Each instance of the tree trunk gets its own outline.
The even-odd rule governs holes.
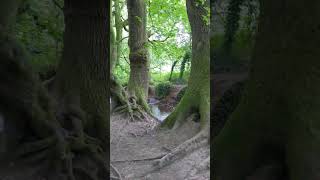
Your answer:
[[[190,53],[188,50],[185,54],[181,63],[180,72],[179,78],[182,79],[184,74],[185,70],[186,63],[190,60]]]
[[[116,46],[117,50],[116,57],[116,63],[118,63],[120,59],[121,55],[122,45],[122,35],[123,23],[121,19],[121,15],[122,9],[123,6],[120,6],[120,0],[116,0],[114,1],[115,9],[115,18],[116,36]]]
[[[210,121],[210,83],[209,79],[210,71],[210,63],[209,30],[209,24],[206,23],[206,19],[210,13],[207,10],[209,6],[209,1],[202,1],[186,0],[188,15],[192,33],[192,60],[191,71],[187,89],[184,95],[175,110],[166,118],[162,124],[163,127],[178,128],[187,118],[193,112],[200,114],[200,118],[201,130],[193,137],[182,143],[155,163],[156,167],[163,167],[179,157],[181,157],[180,154],[185,154],[200,147],[202,147],[208,144]],[[210,162],[209,157],[198,167],[208,167]]]
[[[210,82],[209,78],[210,72],[210,66],[209,25],[205,21],[204,16],[207,16],[208,12],[206,11],[205,7],[209,7],[209,2],[206,0],[205,5],[201,5],[197,6],[196,3],[191,0],[187,0],[187,10],[192,32],[192,52],[191,71],[187,89],[184,95],[178,105],[175,109],[165,120],[161,125],[168,127],[173,127],[175,124],[178,125],[182,122],[194,111],[199,112],[201,120],[202,127],[208,124],[209,120],[210,104]]]
[[[4,125],[1,135],[6,147],[2,150],[0,165],[0,177],[9,176],[19,180],[47,179],[52,180],[62,179],[79,180],[97,180],[109,178],[107,160],[108,149],[106,142],[108,138],[108,121],[109,113],[107,88],[108,83],[104,80],[110,78],[107,74],[108,57],[107,38],[109,28],[107,23],[109,4],[102,1],[96,3],[81,1],[65,1],[66,24],[64,58],[58,73],[56,95],[62,98],[62,101],[58,101],[58,105],[54,106],[52,99],[28,64],[28,56],[21,45],[12,38],[6,30],[14,23],[14,19],[4,13],[4,17],[8,17],[12,19],[5,22],[0,34],[0,112],[1,120]],[[82,114],[80,106],[80,97],[82,104],[92,105],[92,107],[83,106],[85,111],[99,118],[91,119],[85,124],[87,118]],[[18,7],[18,3],[13,6],[8,6],[14,4],[2,2],[0,7],[12,11],[3,11],[11,14]],[[21,173],[21,168],[25,168],[32,163],[33,169],[28,168],[28,171],[35,171],[25,174]],[[80,26],[80,22],[87,28],[84,33],[78,33],[84,26]],[[96,127],[88,126],[91,120]],[[73,37],[71,31],[77,35]],[[98,133],[93,133],[94,128]],[[66,80],[63,82],[63,74]],[[62,96],[65,89],[66,94]],[[67,67],[70,71],[67,74]],[[77,79],[74,73],[79,76]],[[65,105],[60,108],[60,104]],[[97,108],[97,112],[92,111]]]
[[[251,74],[239,106],[231,116],[219,135],[215,138],[213,144],[214,156],[215,180],[235,180],[244,179],[255,171],[258,167],[263,166],[266,161],[275,160],[280,162],[288,172],[289,180],[315,180],[320,179],[320,153],[320,145],[319,141],[320,135],[320,105],[320,77],[319,73],[320,65],[319,56],[320,29],[318,21],[320,17],[320,1],[306,0],[302,6],[301,1],[295,0],[289,1],[261,0],[261,15],[259,22],[256,44],[253,56]]]
[[[107,22],[108,13],[107,8],[109,4],[107,1],[101,0],[90,1],[86,0],[67,0],[64,7],[65,19],[65,26],[63,59],[58,70],[56,81],[56,91],[58,95],[57,99],[65,101],[59,104],[60,107],[69,106],[76,106],[80,105],[85,112],[87,121],[83,122],[85,131],[91,136],[100,139],[105,147],[107,148],[109,133],[108,134],[109,124],[109,75],[109,61],[108,34],[109,26]],[[69,110],[67,107],[62,110]]]
[[[140,106],[141,105],[145,110],[150,111],[147,103],[149,80],[149,59],[148,46],[147,48],[148,43],[146,27],[147,20],[146,13],[146,4],[144,0],[127,0],[128,15],[129,27],[129,43],[130,52],[129,56],[130,62],[130,74],[128,86],[128,90],[129,96],[134,98]]]
[[[178,61],[174,61],[171,68],[169,80],[170,82],[172,79],[172,75],[175,67]]]

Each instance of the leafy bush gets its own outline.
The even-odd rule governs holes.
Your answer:
[[[187,85],[186,87],[182,88],[177,95],[176,100],[177,98],[177,102],[179,102],[181,100],[187,89]]]
[[[155,90],[156,92],[156,96],[160,98],[163,98],[169,95],[170,91],[172,87],[172,84],[169,82],[162,82],[164,83],[160,83],[156,86]]]
[[[180,85],[187,84],[187,80],[183,78],[182,79],[180,78],[175,78],[177,79],[173,79],[172,82],[174,84]]]
[[[151,79],[155,84],[158,83],[162,83],[168,81],[170,76],[170,72],[162,72],[161,74],[158,72],[153,72],[155,73],[151,73]],[[188,79],[190,74],[190,70],[188,69],[189,70],[185,71],[183,78],[184,79],[177,83],[176,82],[176,80],[179,79],[180,72],[173,72],[172,77],[172,83],[176,84],[181,84],[183,82],[187,82],[187,78]]]

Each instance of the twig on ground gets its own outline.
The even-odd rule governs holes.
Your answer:
[[[113,163],[128,162],[141,161],[150,161],[151,160],[160,159],[166,155],[168,153],[163,153],[165,154],[161,154],[157,156],[148,158],[137,159],[127,160],[117,160],[111,162]]]
[[[110,163],[111,168],[115,171],[117,175],[119,180],[123,180],[122,179],[121,175],[117,168],[114,167],[113,164]]]

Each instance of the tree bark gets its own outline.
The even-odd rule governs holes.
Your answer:
[[[146,27],[147,20],[146,11],[146,4],[144,0],[127,0],[128,15],[129,27],[129,43],[130,52],[129,56],[130,64],[130,74],[128,86],[128,92],[130,97],[134,97],[139,105],[141,105],[145,110],[150,111],[147,103],[149,80],[149,59],[148,46],[147,48],[148,43]]]
[[[0,177],[6,177],[6,173],[13,172],[16,179],[30,180],[37,179],[55,180],[59,179],[82,180],[97,180],[109,178],[108,160],[107,156],[109,148],[107,148],[109,108],[108,103],[108,72],[109,52],[107,47],[108,25],[106,19],[108,18],[109,4],[102,0],[93,2],[85,1],[65,1],[66,24],[64,58],[59,69],[55,94],[57,98],[62,98],[57,106],[28,64],[28,56],[23,48],[7,31],[14,21],[11,16],[4,16],[11,19],[0,25],[5,25],[0,34],[0,115],[4,124],[4,139],[5,147],[2,151],[5,155],[1,155],[0,172]],[[10,14],[18,8],[18,3],[8,3],[2,2],[0,7],[12,11],[2,11]],[[33,163],[34,173],[20,175],[20,168],[30,165],[27,163]],[[87,118],[82,114],[80,103],[85,112],[93,117],[86,122]],[[86,28],[82,34],[82,24]],[[10,168],[9,172],[3,169]],[[94,123],[94,127],[89,125]],[[15,168],[18,173],[14,173]]]
[[[179,78],[182,79],[185,71],[185,67],[187,62],[190,61],[190,53],[188,50],[185,54],[181,63],[180,71]]]
[[[115,18],[116,36],[116,46],[117,50],[116,57],[116,63],[118,63],[120,59],[121,55],[122,46],[122,42],[121,42],[123,35],[122,37],[123,27],[123,20],[122,22],[121,17],[122,7],[124,6],[120,6],[120,0],[116,0],[114,1],[115,7]]]
[[[214,140],[213,146],[214,154],[214,177],[218,180],[237,180],[246,178],[267,161],[272,160],[278,161],[285,166],[290,180],[316,180],[320,178],[319,172],[320,168],[320,145],[319,141],[320,135],[319,107],[320,103],[320,77],[319,73],[320,65],[319,59],[320,55],[319,47],[320,35],[320,30],[318,21],[320,17],[320,1],[307,0],[302,7],[301,2],[296,0],[289,1],[261,0],[261,13],[250,75],[250,78],[246,86],[241,102],[220,133]]]
[[[107,21],[108,13],[107,8],[109,4],[107,1],[101,0],[90,1],[86,0],[67,0],[64,7],[65,19],[64,50],[62,60],[58,69],[56,80],[56,88],[57,99],[64,101],[58,104],[60,107],[64,107],[63,110],[69,110],[69,106],[80,106],[86,114],[86,120],[83,125],[86,133],[101,140],[107,149],[109,133],[108,134],[109,124],[109,77],[109,61],[108,34],[109,26]]]
[[[178,61],[174,61],[171,68],[169,79],[170,82],[172,79],[173,72],[176,65]]]
[[[185,154],[198,148],[205,146],[208,142],[209,138],[210,121],[210,83],[209,79],[210,71],[210,63],[209,30],[209,24],[205,22],[209,14],[207,10],[209,6],[209,1],[201,1],[187,0],[186,2],[188,15],[192,34],[192,56],[190,78],[189,77],[188,87],[184,95],[176,108],[164,121],[161,126],[176,129],[194,112],[198,113],[200,116],[200,120],[201,130],[194,136],[178,146],[159,160],[156,161],[155,166],[163,167],[179,157],[181,157],[180,154]],[[210,161],[208,156],[204,163],[204,165],[198,165],[202,167],[207,167]]]
[[[187,10],[192,32],[192,56],[190,78],[189,77],[188,87],[184,95],[178,105],[172,113],[166,118],[162,124],[162,126],[169,127],[178,126],[194,111],[199,112],[202,126],[203,127],[209,124],[210,100],[210,82],[209,78],[210,74],[210,61],[209,30],[209,25],[205,21],[203,17],[210,13],[204,8],[209,6],[209,2],[205,0],[204,5],[196,5],[196,3],[191,0],[187,0]]]

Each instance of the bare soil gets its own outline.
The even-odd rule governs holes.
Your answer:
[[[114,179],[131,180],[195,180],[210,180],[210,173],[209,169],[198,172],[193,174],[195,168],[210,155],[209,145],[200,148],[184,156],[165,167],[157,170],[153,164],[156,159],[159,159],[172,150],[180,144],[192,137],[200,130],[199,124],[189,119],[179,128],[174,131],[172,130],[160,129],[158,121],[151,118],[138,122],[130,122],[121,115],[113,115],[111,118],[111,163],[114,168],[111,168],[111,173]]]

